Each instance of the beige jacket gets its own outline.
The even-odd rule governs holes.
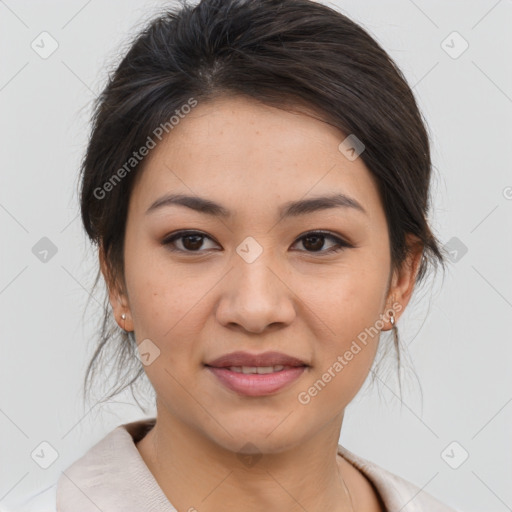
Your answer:
[[[77,460],[61,474],[57,484],[34,496],[20,508],[15,510],[22,512],[177,512],[164,494],[140,455],[135,445],[154,425],[155,417],[118,426]],[[374,486],[381,497],[387,512],[456,512],[413,484],[358,456],[338,444],[338,452],[348,461],[364,473]]]

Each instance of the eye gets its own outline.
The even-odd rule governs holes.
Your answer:
[[[343,249],[353,247],[352,245],[340,238],[328,232],[320,231],[312,231],[300,237],[297,241],[302,241],[303,245],[311,249],[306,252],[319,252],[324,254],[333,253],[343,250]],[[325,238],[335,242],[333,246],[326,250],[321,250],[324,245]]]
[[[339,237],[328,232],[320,231],[312,231],[300,237],[295,243],[302,242],[307,252],[319,252],[324,254],[337,252],[353,246]],[[197,231],[181,231],[171,235],[162,241],[162,245],[167,246],[170,251],[183,252],[199,252],[205,239],[213,240],[209,236]],[[326,250],[322,250],[326,239],[334,240],[334,245]],[[176,247],[176,245],[181,245],[181,247]]]
[[[165,239],[162,242],[163,245],[168,246],[169,250],[173,251],[184,252],[198,252],[198,249],[203,245],[203,239],[207,238],[211,240],[211,238],[204,234],[200,232],[196,231],[180,231]],[[180,241],[182,246],[184,249],[175,247],[175,241]]]

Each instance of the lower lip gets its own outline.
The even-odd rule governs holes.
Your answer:
[[[248,396],[262,396],[274,393],[280,390],[292,382],[296,380],[303,374],[307,367],[301,366],[282,370],[282,371],[265,374],[247,374],[235,372],[225,368],[205,367],[209,370],[228,388],[238,393]]]

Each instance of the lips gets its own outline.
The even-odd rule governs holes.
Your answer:
[[[267,352],[259,354],[253,354],[242,351],[238,351],[224,355],[204,364],[207,366],[217,368],[244,367],[271,367],[275,366],[294,367],[309,366],[302,360],[286,354],[278,352]]]
[[[308,370],[309,365],[299,358],[278,352],[268,352],[257,354],[241,351],[237,351],[219,357],[205,364],[206,369],[213,374],[224,387],[241,395],[252,397],[261,397],[277,393],[292,385],[296,381]]]

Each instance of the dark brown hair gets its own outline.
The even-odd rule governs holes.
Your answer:
[[[112,280],[124,288],[123,246],[128,203],[135,177],[143,168],[142,160],[106,190],[104,185],[128,162],[132,154],[147,143],[148,137],[193,98],[199,103],[213,100],[218,96],[242,95],[278,108],[306,106],[347,135],[354,134],[366,147],[360,156],[376,181],[389,227],[392,268],[399,268],[408,253],[405,235],[411,232],[425,246],[416,282],[422,281],[429,266],[444,265],[444,256],[428,224],[429,190],[432,167],[426,125],[404,76],[381,46],[360,26],[341,13],[311,0],[203,0],[194,6],[170,7],[150,21],[136,36],[95,103],[91,133],[81,170],[81,212],[83,224],[91,241],[103,249]],[[145,372],[137,357],[134,337],[119,329],[112,316],[106,295],[99,343],[87,369],[84,384],[86,390],[105,349],[109,347],[115,351],[116,387],[108,396],[106,401],[129,386],[133,394],[133,385]],[[101,276],[99,271],[94,286]]]

